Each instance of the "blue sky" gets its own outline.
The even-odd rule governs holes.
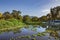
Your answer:
[[[49,13],[50,12],[50,8],[57,7],[55,6],[60,6],[60,0],[0,0],[0,12],[4,12],[7,11],[12,12],[12,10],[19,10],[23,13],[20,15],[25,15],[36,16],[40,17]]]

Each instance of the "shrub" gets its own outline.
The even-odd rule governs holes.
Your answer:
[[[11,22],[4,20],[0,20],[0,27],[6,27],[13,26],[15,25]]]

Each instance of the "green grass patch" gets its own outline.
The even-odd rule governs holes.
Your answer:
[[[19,21],[20,20],[14,19],[10,19],[6,20],[0,20],[0,31],[4,31],[16,29],[26,26],[25,25],[24,23]]]

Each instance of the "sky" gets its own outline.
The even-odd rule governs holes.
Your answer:
[[[44,15],[48,15],[46,14],[50,13],[50,8],[57,7],[55,6],[60,6],[60,0],[0,0],[0,12],[2,12],[2,13],[7,11],[12,12],[12,10],[18,10],[22,12],[21,15],[25,15],[36,16],[40,17]]]

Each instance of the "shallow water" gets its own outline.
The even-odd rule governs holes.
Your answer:
[[[31,35],[36,34],[40,32],[41,33],[46,31],[46,28],[40,27],[42,26],[37,26],[35,27],[31,25],[28,25],[30,26],[23,28],[18,29],[20,30],[13,32],[15,31],[4,32],[0,34],[0,40],[10,40],[12,37],[16,40],[33,40],[31,39],[36,38],[36,40],[55,40],[55,38],[54,37],[50,37],[48,32],[47,34],[46,32],[46,35],[44,36],[38,36],[34,37]],[[32,38],[16,38],[16,37],[20,36],[18,37],[25,36],[30,36]]]

